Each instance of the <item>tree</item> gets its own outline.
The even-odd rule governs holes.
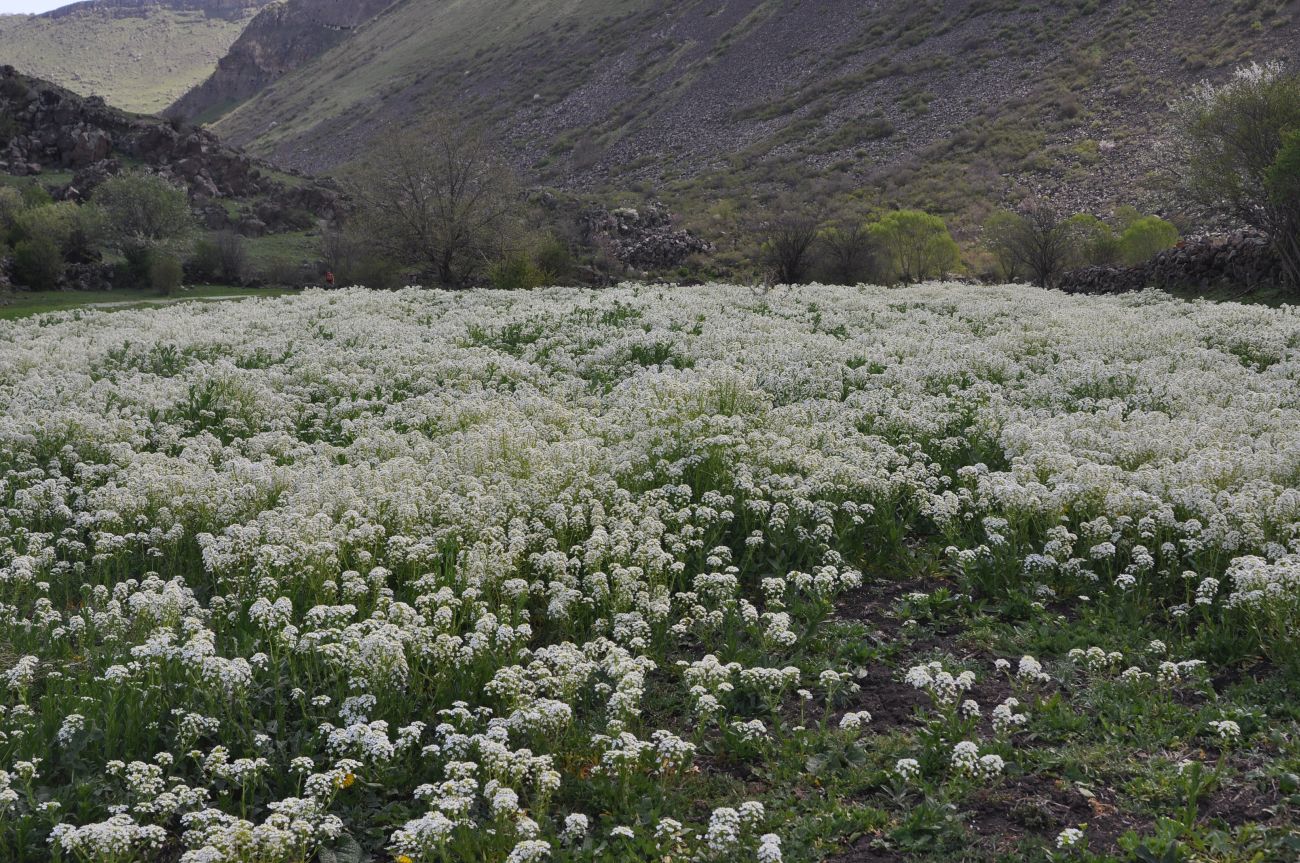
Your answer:
[[[767,225],[767,236],[762,245],[762,260],[771,273],[774,283],[791,285],[805,283],[812,260],[811,251],[817,239],[820,224],[811,216],[800,214],[786,214]]]
[[[847,220],[824,230],[820,239],[826,261],[826,273],[834,284],[855,285],[870,279],[874,269],[875,259],[868,229],[863,223],[856,220]]]
[[[149,279],[151,258],[156,252],[180,245],[194,231],[194,218],[184,189],[156,175],[141,172],[123,174],[110,178],[96,188],[91,202],[103,216],[110,241],[121,251],[138,279],[142,281]]]
[[[1077,233],[1070,220],[1062,218],[1058,211],[1042,202],[1028,205],[1020,213],[1009,213],[1003,217],[999,233],[987,241],[996,244],[995,254],[1010,261],[1019,269],[1024,271],[1033,283],[1046,288],[1054,288],[1076,253]]]
[[[1000,277],[1007,282],[1016,282],[1023,272],[1022,262],[1014,251],[1015,245],[1013,241],[1014,234],[1021,229],[1021,218],[1014,213],[1006,211],[997,211],[990,215],[984,224],[983,233],[984,245],[991,253],[997,263]]]
[[[869,233],[879,249],[892,277],[909,284],[938,276],[960,265],[960,251],[942,219],[937,216],[914,210],[902,210],[889,213],[869,228]]]
[[[392,260],[437,278],[443,285],[458,286],[496,255],[510,229],[519,203],[514,181],[506,167],[494,156],[479,129],[461,126],[440,118],[421,130],[382,136],[384,142],[346,180],[346,186],[357,207],[356,226],[371,247]]]
[[[1149,260],[1157,254],[1176,245],[1180,237],[1178,230],[1172,223],[1153,215],[1138,218],[1130,223],[1120,236],[1119,241],[1121,256],[1124,262],[1129,265],[1136,265]]]
[[[1253,64],[1239,69],[1229,81],[1217,87],[1205,82],[1189,97],[1176,106],[1184,190],[1191,199],[1232,216],[1266,234],[1282,262],[1289,285],[1300,289],[1300,196],[1281,194],[1272,171],[1284,154],[1290,134],[1300,130],[1300,74],[1286,71],[1282,64]]]

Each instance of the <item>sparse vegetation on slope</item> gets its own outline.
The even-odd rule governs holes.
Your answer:
[[[176,9],[161,0],[156,4],[120,8],[111,2],[57,16],[0,16],[0,61],[31,75],[53,81],[83,95],[100,95],[113,106],[140,113],[158,113],[210,74],[254,14],[254,10],[211,16],[195,4],[178,3]]]
[[[324,55],[251,98],[216,124],[222,134],[282,163],[320,171],[365,155],[370,139],[416,115],[449,109],[493,122],[523,177],[558,186],[628,194],[665,193],[680,213],[703,213],[721,197],[766,206],[794,189],[811,190],[817,198],[919,208],[942,215],[961,236],[980,224],[992,206],[1043,193],[1063,210],[1103,212],[1121,202],[1169,214],[1169,197],[1151,175],[1160,165],[1152,147],[1166,123],[1167,103],[1203,76],[1219,76],[1244,59],[1298,58],[1292,31],[1297,2],[1190,2],[1049,0],[1035,4],[1000,0],[887,1],[869,4],[839,0],[728,3],[578,0],[565,4],[412,0],[387,9]]]

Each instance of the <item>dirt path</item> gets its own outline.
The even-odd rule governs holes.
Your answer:
[[[213,300],[215,301],[247,298],[247,295],[224,295],[193,297],[182,297],[151,299],[144,299],[124,301],[87,303],[83,308],[104,309],[121,308],[142,305],[167,305],[180,302]]]

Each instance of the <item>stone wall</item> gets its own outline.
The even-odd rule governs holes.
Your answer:
[[[1199,238],[1186,241],[1143,264],[1130,267],[1090,267],[1067,272],[1058,287],[1068,293],[1107,294],[1137,291],[1149,288],[1200,290],[1222,287],[1248,289],[1283,286],[1284,278],[1281,262],[1264,237],[1249,233],[1237,233],[1232,235]]]

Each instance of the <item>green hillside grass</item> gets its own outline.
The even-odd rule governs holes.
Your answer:
[[[10,15],[0,16],[0,60],[28,74],[55,82],[83,95],[98,95],[114,106],[140,113],[158,113],[209,74],[245,27],[252,14],[236,18],[208,17],[198,11],[179,11],[155,7],[127,15],[96,11],[56,18]]]

